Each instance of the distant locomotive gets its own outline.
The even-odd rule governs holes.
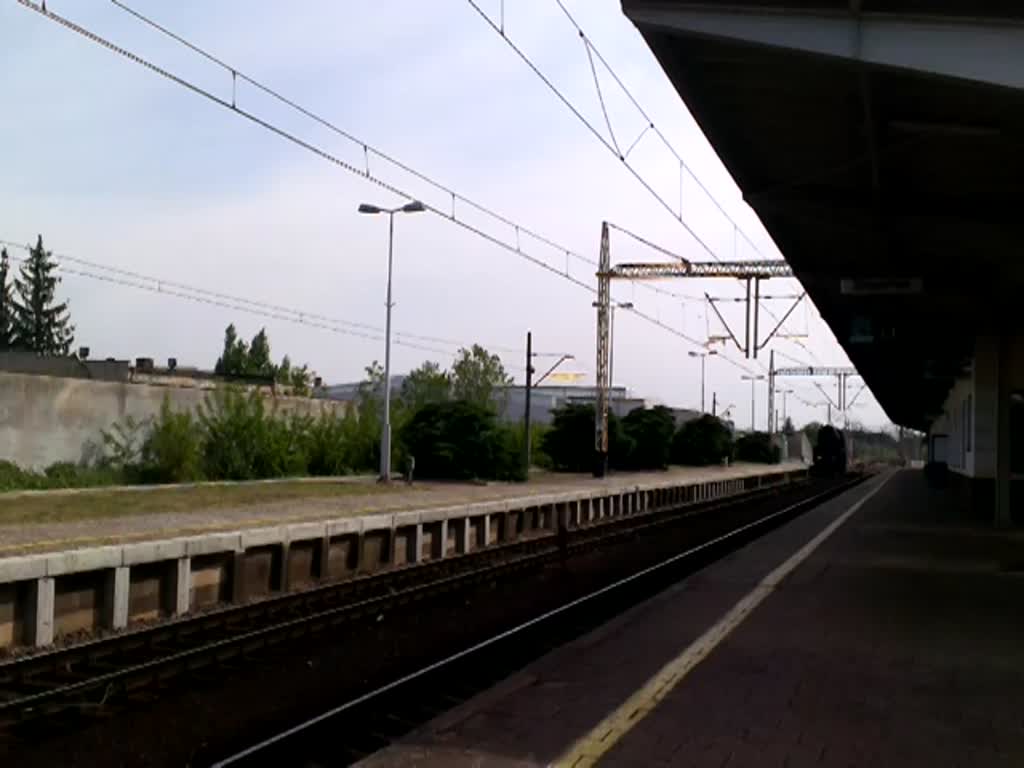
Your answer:
[[[820,428],[818,432],[814,452],[814,459],[812,467],[812,474],[819,476],[835,476],[844,474],[847,469],[846,441],[842,431],[827,425]]]

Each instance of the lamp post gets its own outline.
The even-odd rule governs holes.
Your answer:
[[[389,218],[389,234],[386,303],[385,355],[384,376],[384,412],[380,448],[380,481],[389,482],[391,473],[391,434],[390,411],[391,380],[390,371],[391,341],[392,285],[394,214],[398,213],[415,213],[427,210],[420,201],[412,201],[400,207],[389,209],[366,203],[360,204],[358,212],[362,214],[387,214]]]
[[[762,380],[766,379],[764,375],[759,375],[753,376],[745,375],[740,377],[743,380],[749,380],[751,383],[751,431],[752,433],[756,431],[755,424],[755,385],[756,381]]]
[[[701,412],[705,413],[705,364],[707,356],[714,356],[718,354],[714,349],[707,352],[701,352],[689,351],[688,356],[692,358],[700,358],[701,362]]]

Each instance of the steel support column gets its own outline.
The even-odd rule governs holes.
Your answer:
[[[608,425],[610,318],[610,272],[611,264],[608,222],[602,222],[598,275],[596,381],[595,447],[593,473],[595,477],[602,477],[606,474],[608,465]]]

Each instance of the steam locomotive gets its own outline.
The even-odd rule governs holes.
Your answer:
[[[846,440],[842,431],[827,425],[820,428],[818,432],[813,454],[813,461],[811,472],[814,476],[829,477],[839,476],[847,472],[847,463]]]

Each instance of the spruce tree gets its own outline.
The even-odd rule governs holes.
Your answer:
[[[12,303],[13,311],[12,315],[13,345],[42,355],[68,355],[73,340],[74,328],[70,323],[67,302],[56,303],[55,289],[61,278],[54,274],[57,267],[51,252],[45,250],[40,235],[34,248],[30,249],[29,256],[20,269],[20,277],[15,279],[14,284],[17,297]]]
[[[9,272],[9,259],[7,250],[3,248],[0,252],[0,351],[9,349],[13,346],[12,327],[12,317],[13,309],[8,278]]]

